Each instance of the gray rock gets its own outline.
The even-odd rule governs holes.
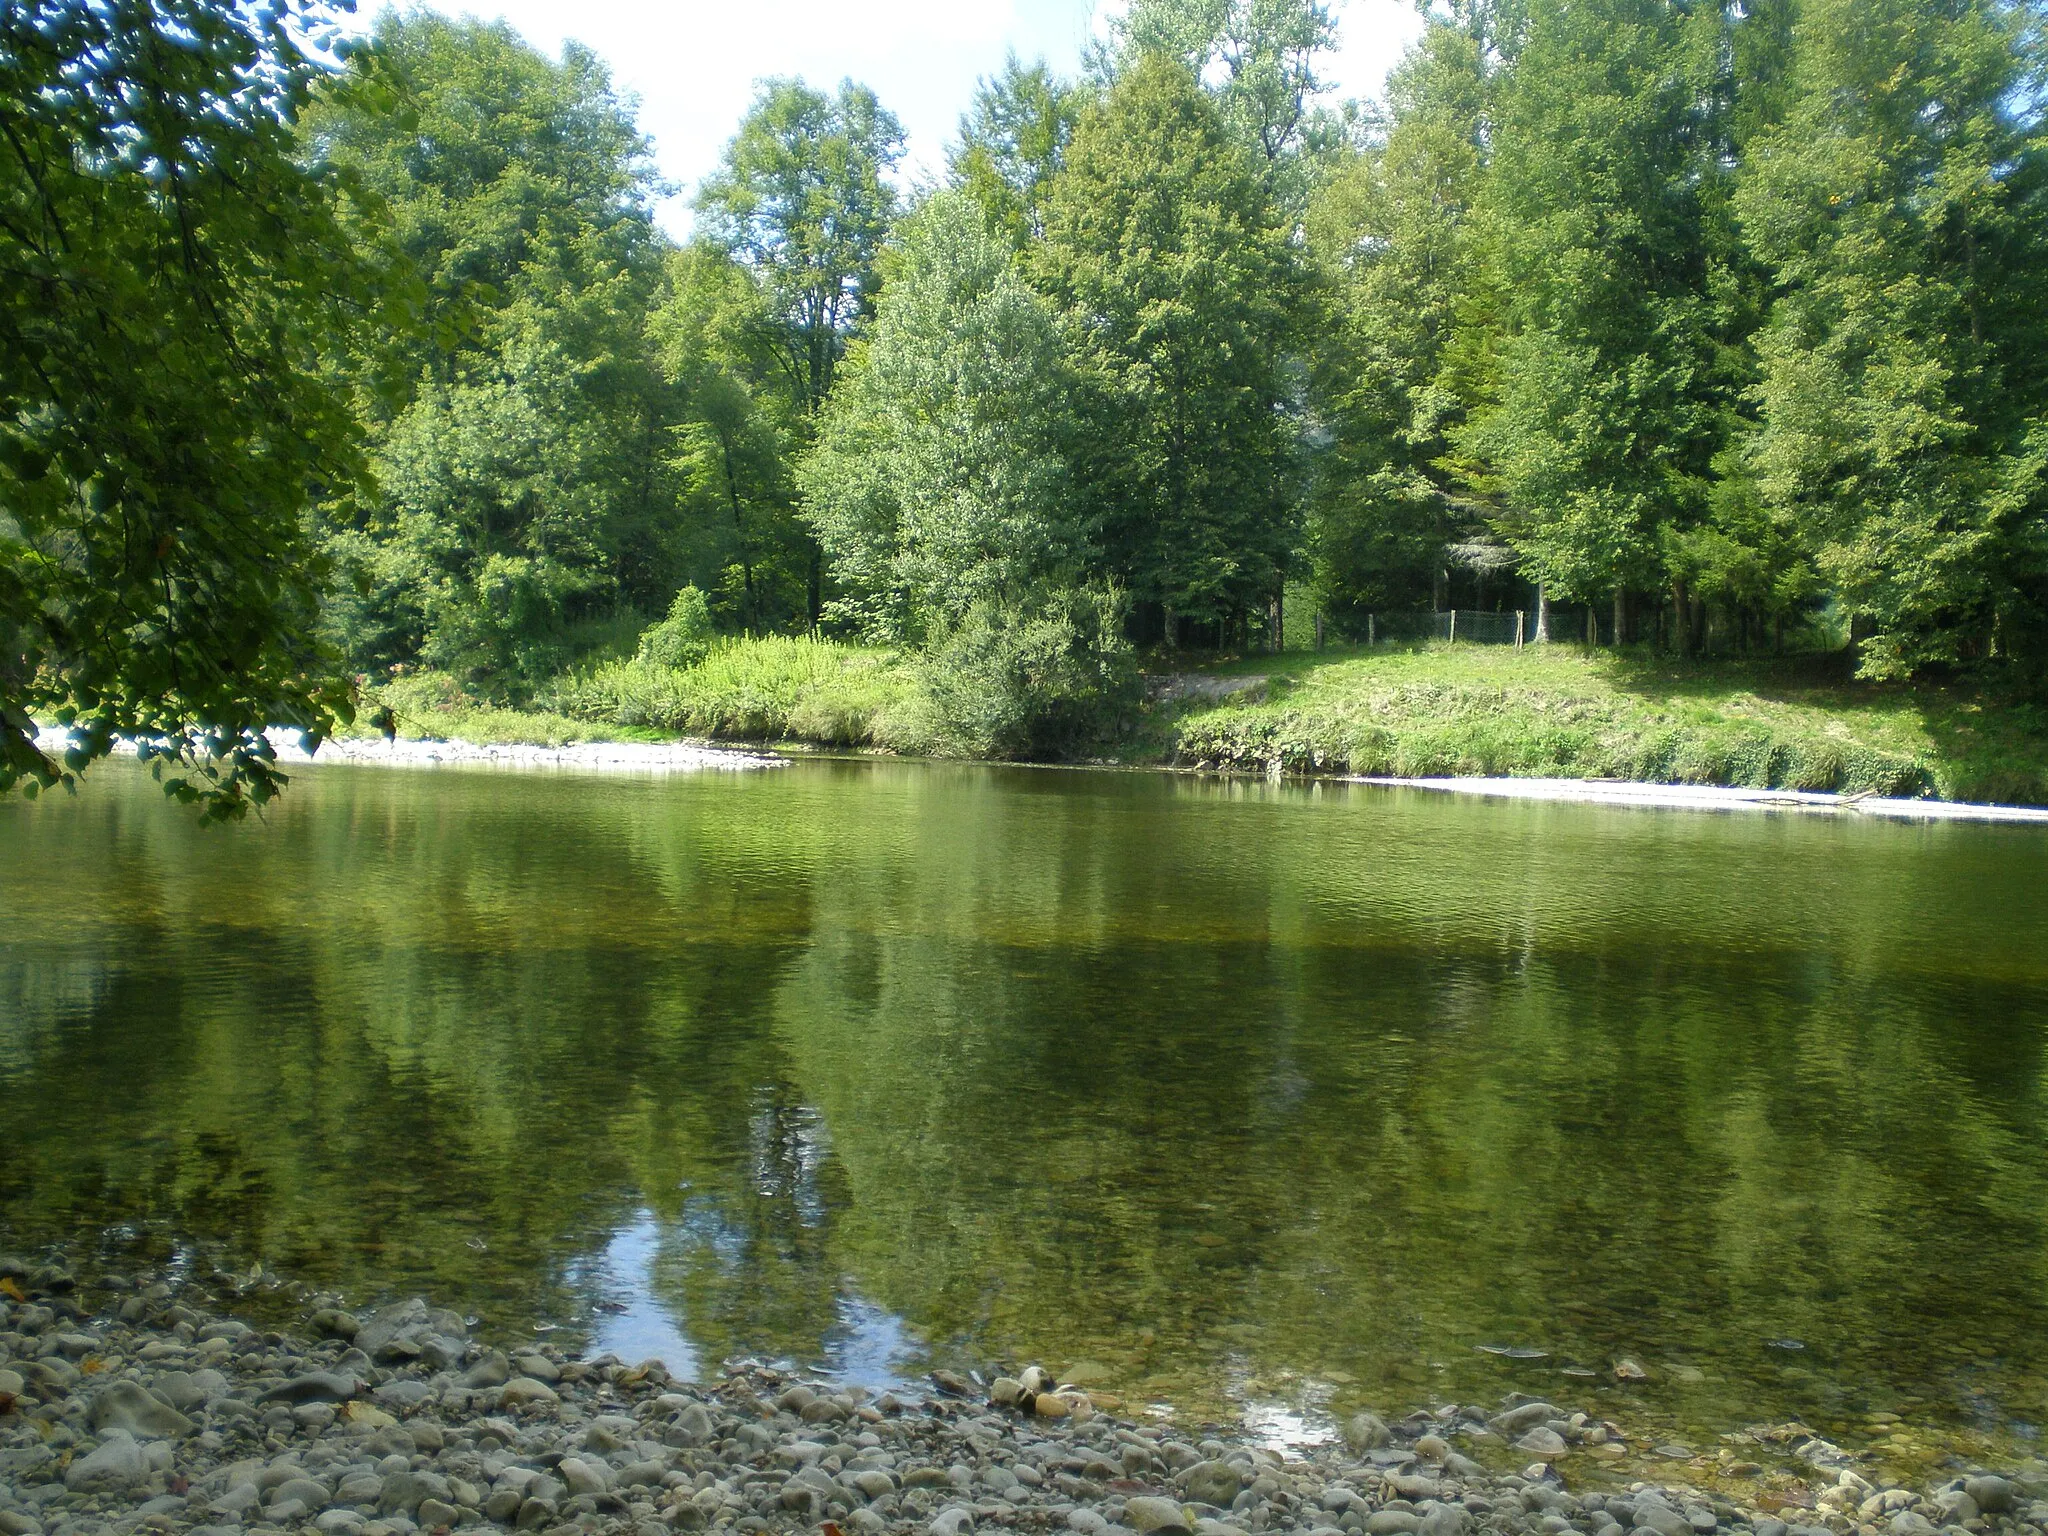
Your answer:
[[[377,1388],[373,1395],[379,1403],[387,1407],[402,1410],[411,1410],[435,1396],[433,1389],[424,1382],[409,1378],[398,1378]]]
[[[138,1438],[180,1438],[193,1432],[195,1426],[191,1420],[132,1381],[121,1380],[109,1383],[94,1400],[89,1420],[96,1430],[118,1429]]]
[[[494,1350],[470,1367],[459,1379],[458,1384],[467,1390],[481,1390],[505,1385],[510,1379],[509,1361],[503,1351]]]
[[[1692,1526],[1682,1515],[1661,1502],[1639,1501],[1632,1526],[1635,1530],[1656,1532],[1658,1536],[1695,1536]]]
[[[290,1380],[264,1393],[256,1400],[260,1403],[277,1402],[293,1405],[312,1403],[336,1404],[349,1401],[363,1389],[361,1383],[353,1376],[329,1372],[314,1372]]]
[[[74,1493],[115,1493],[124,1492],[143,1482],[149,1470],[140,1445],[125,1430],[115,1429],[109,1431],[102,1443],[88,1455],[74,1461],[64,1474],[65,1487]]]
[[[513,1357],[511,1364],[521,1375],[552,1385],[559,1383],[561,1376],[560,1368],[545,1356],[534,1352],[526,1352]],[[806,1389],[801,1389],[803,1400],[808,1400],[812,1394]]]
[[[448,1501],[451,1491],[445,1479],[437,1474],[411,1471],[398,1471],[388,1474],[383,1481],[377,1503],[378,1511],[383,1514],[400,1513],[411,1515],[425,1498],[433,1497]]]
[[[1229,1508],[1244,1484],[1237,1465],[1221,1460],[1204,1460],[1193,1465],[1180,1474],[1179,1481],[1186,1496],[1194,1502]]]
[[[941,1511],[934,1517],[927,1528],[927,1536],[965,1536],[974,1529],[973,1513],[965,1508],[954,1506]]]
[[[1160,1497],[1140,1495],[1126,1500],[1123,1521],[1139,1533],[1160,1533],[1164,1536],[1192,1536],[1192,1525],[1182,1507],[1174,1501]]]
[[[592,1464],[579,1457],[565,1457],[557,1466],[557,1473],[572,1496],[585,1495],[597,1496],[606,1493],[609,1488],[607,1481]]]
[[[1889,1528],[1896,1536],[1931,1536],[1937,1528],[1923,1516],[1914,1511],[1908,1510],[1897,1513],[1891,1520]]]
[[[1515,1449],[1542,1460],[1549,1461],[1558,1459],[1568,1454],[1569,1448],[1562,1436],[1546,1426],[1539,1426],[1529,1430],[1514,1442]]]
[[[550,1406],[559,1404],[560,1397],[551,1386],[531,1377],[523,1376],[514,1378],[506,1384],[499,1394],[499,1405],[505,1408],[539,1405]]]
[[[1419,1528],[1420,1536],[1466,1536],[1470,1528],[1470,1520],[1465,1510],[1457,1505],[1437,1503],[1423,1511]]]
[[[1389,1428],[1380,1418],[1370,1413],[1359,1413],[1347,1422],[1344,1429],[1344,1443],[1357,1455],[1387,1445],[1391,1437]]]
[[[331,1500],[329,1489],[308,1477],[293,1477],[272,1488],[267,1501],[272,1507],[289,1499],[297,1499],[309,1512],[324,1509]]]
[[[1372,1513],[1366,1521],[1367,1536],[1412,1536],[1420,1529],[1419,1517],[1410,1511],[1383,1509]]]
[[[1538,1401],[1521,1405],[1503,1412],[1488,1421],[1488,1427],[1504,1437],[1516,1436],[1532,1428],[1566,1416],[1550,1403]]]
[[[2014,1503],[2014,1488],[2006,1478],[1993,1475],[1983,1475],[1966,1478],[1963,1490],[1977,1505],[1984,1514],[2000,1514],[2010,1512]]]
[[[1962,1524],[1979,1517],[1981,1511],[1975,1500],[1966,1492],[1960,1489],[1952,1489],[1936,1494],[1932,1503],[1941,1515],[1943,1524]]]
[[[25,1514],[0,1508],[0,1536],[42,1536],[42,1527],[39,1522]]]
[[[187,1412],[216,1398],[226,1396],[230,1390],[227,1378],[220,1372],[211,1368],[203,1368],[197,1371],[173,1370],[160,1373],[152,1383],[153,1390],[181,1412]]]
[[[459,1520],[461,1512],[457,1507],[442,1500],[432,1497],[422,1500],[416,1511],[416,1518],[420,1527],[430,1530],[451,1527]]]

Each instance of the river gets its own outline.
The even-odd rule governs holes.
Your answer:
[[[1044,1360],[1117,1402],[1310,1439],[1349,1408],[1562,1393],[1698,1450],[1740,1426],[1792,1419],[1932,1460],[1949,1447],[2025,1449],[2048,1412],[2047,836],[2037,829],[1467,800],[1417,791],[884,762],[804,762],[778,772],[661,775],[312,767],[260,821],[203,828],[129,764],[107,764],[75,796],[0,800],[0,1246],[97,1241],[105,1252],[270,1267],[366,1300],[424,1291],[520,1335],[535,1328],[688,1373],[744,1353],[816,1363],[874,1385],[933,1367]]]

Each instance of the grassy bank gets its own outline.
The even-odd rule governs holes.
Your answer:
[[[1256,656],[1181,671],[1114,752],[1122,762],[1297,773],[1548,776],[1883,793],[2048,804],[2048,711],[2039,700],[1972,683],[1880,686],[1851,682],[1839,657],[1696,662],[1579,649],[1436,646]],[[618,662],[561,682],[531,711],[478,706],[441,678],[407,678],[383,691],[404,732],[494,742],[690,736],[744,742],[798,742],[919,754],[941,750],[933,703],[918,668],[897,654],[796,637],[721,643],[700,665],[681,669]],[[1206,691],[1234,684],[1244,690],[1218,699]]]
[[[1955,799],[2048,803],[2048,713],[2038,701],[1998,694],[1978,685],[1878,686],[1850,681],[1839,657],[1697,662],[1560,647],[1435,647],[1247,660],[1222,670],[1267,674],[1265,685],[1223,701],[1186,704],[1150,724],[1152,750],[1184,764],[1397,776],[1551,776],[1933,796]]]

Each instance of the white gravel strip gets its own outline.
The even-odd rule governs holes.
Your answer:
[[[484,744],[458,740],[336,738],[324,743],[315,757],[300,749],[298,731],[279,728],[267,733],[281,763],[296,765],[343,763],[406,767],[431,767],[474,764],[515,768],[554,768],[651,772],[761,769],[787,766],[788,760],[778,756],[682,743],[578,742],[554,747],[528,744]],[[38,734],[37,744],[45,753],[61,753],[69,741],[61,728],[46,728]]]
[[[1535,778],[1412,778],[1364,777],[1352,782],[1504,798],[1609,804],[1641,807],[1719,810],[1790,810],[1812,812],[1851,812],[1895,819],[2017,823],[2048,825],[2048,809],[1810,792],[1688,785]]]

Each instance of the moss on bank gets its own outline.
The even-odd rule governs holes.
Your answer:
[[[1113,754],[1119,761],[1242,770],[1411,776],[1472,775],[1575,777],[1894,794],[2048,805],[2048,710],[2039,699],[1974,682],[1880,686],[1850,681],[1839,657],[1697,662],[1563,646],[1525,649],[1438,646],[1256,656],[1200,668],[1146,709]],[[549,743],[605,736],[641,739],[684,735],[745,742],[791,741],[917,754],[940,752],[943,740],[924,678],[905,656],[806,638],[774,637],[722,643],[699,665],[680,669],[626,661],[563,682],[545,700],[547,711],[498,710],[469,701],[443,679],[408,678],[382,691],[406,733]],[[1247,686],[1226,698],[1204,693],[1231,680]]]

